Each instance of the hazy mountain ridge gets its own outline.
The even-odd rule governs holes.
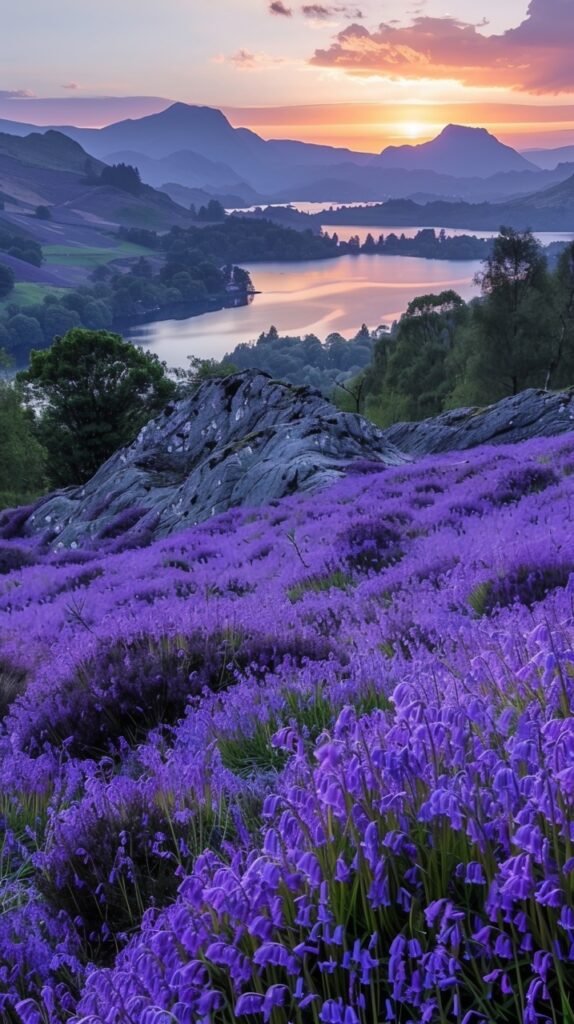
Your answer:
[[[249,129],[234,128],[220,110],[177,103],[159,113],[119,122],[97,130],[65,126],[59,129],[96,157],[110,162],[124,156],[141,168],[142,177],[158,188],[167,183],[202,189],[212,195],[237,194],[247,205],[260,201],[372,201],[406,197],[419,193],[456,200],[493,201],[534,191],[540,186],[552,184],[568,176],[568,169],[543,170],[484,130],[450,125],[435,139],[419,146],[389,147],[379,155],[289,140],[265,140]]]
[[[525,208],[534,210],[559,209],[570,212],[574,212],[574,173],[564,181],[555,185],[548,189],[537,192],[521,200],[520,203]]]
[[[574,145],[551,149],[537,149],[524,151],[523,155],[535,164],[543,169],[556,169],[562,163],[574,162]]]

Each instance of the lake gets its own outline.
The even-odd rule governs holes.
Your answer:
[[[479,292],[473,278],[481,268],[480,261],[438,261],[415,258],[366,254],[321,261],[244,264],[259,292],[247,306],[221,310],[180,321],[174,320],[141,325],[126,333],[131,340],[154,352],[170,366],[186,367],[188,356],[220,359],[239,343],[254,340],[273,324],[280,333],[299,335],[314,333],[323,341],[329,333],[337,331],[347,337],[354,335],[364,322],[371,329],[398,319],[414,296],[453,288],[466,300]]]

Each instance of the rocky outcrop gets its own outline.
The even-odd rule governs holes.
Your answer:
[[[520,442],[538,436],[551,436],[574,430],[574,389],[555,393],[540,390],[530,389],[485,408],[457,409],[417,423],[399,423],[383,431],[385,439],[403,452],[413,456],[468,449],[486,444],[508,444]]]
[[[314,491],[338,479],[354,460],[377,461],[383,466],[411,461],[386,440],[382,432],[356,415],[340,412],[316,391],[277,382],[257,371],[246,371],[225,379],[206,382],[192,396],[168,407],[160,416],[149,423],[130,447],[121,450],[105,463],[86,485],[56,493],[43,500],[18,528],[23,535],[48,534],[50,547],[74,547],[113,538],[165,536],[235,506],[257,506],[296,492]]]

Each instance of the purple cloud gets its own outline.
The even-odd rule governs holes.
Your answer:
[[[274,15],[278,15],[287,17],[291,17],[293,12],[291,8],[287,7],[281,0],[274,0],[269,6],[269,12]]]
[[[332,5],[328,6],[321,4],[314,3],[302,5],[301,10],[302,14],[306,17],[318,20],[326,20],[330,18],[342,15],[349,18],[363,19],[364,15],[360,9],[346,5]]]
[[[14,90],[0,90],[0,99],[27,99],[34,98],[35,94],[29,90],[21,89]]]

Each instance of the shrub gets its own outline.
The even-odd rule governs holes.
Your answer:
[[[32,706],[22,708],[13,724],[25,749],[36,754],[46,741],[55,746],[65,743],[68,753],[82,757],[100,756],[122,737],[134,744],[142,739],[151,728],[175,722],[183,715],[190,700],[206,691],[219,692],[234,684],[242,673],[261,674],[273,670],[289,657],[299,664],[305,659],[320,660],[328,657],[333,645],[327,641],[309,641],[294,635],[287,640],[225,631],[207,635],[198,631],[188,636],[143,637],[102,646],[100,651],[78,668],[72,676],[50,690],[40,702],[32,695]]]
[[[528,466],[516,470],[500,481],[493,492],[487,496],[494,504],[503,505],[517,502],[527,495],[538,493],[559,482],[560,477],[551,469],[544,466]]]
[[[220,851],[223,840],[234,830],[226,806],[213,804],[209,797],[175,814],[161,793],[154,795],[128,778],[118,778],[111,787],[95,786],[87,798],[60,816],[45,854],[39,861],[42,871],[39,884],[42,893],[56,912],[63,912],[74,920],[86,957],[99,965],[108,962],[137,927],[146,909],[164,907],[175,899],[182,871],[189,871],[197,854],[207,847]]]
[[[5,657],[0,657],[0,720],[3,719],[14,700],[24,692],[27,676],[26,671],[13,665]]]
[[[35,560],[31,552],[23,547],[13,546],[7,543],[0,543],[0,576],[33,564]]]
[[[368,520],[354,524],[338,537],[338,546],[345,563],[354,570],[366,572],[370,571],[379,572],[383,569],[399,561],[404,555],[401,543],[402,539],[400,533],[386,522],[379,520]]]
[[[574,562],[561,565],[549,566],[523,565],[502,575],[498,579],[483,582],[474,589],[467,600],[478,616],[490,616],[495,610],[509,607],[517,602],[528,608],[541,601],[553,590],[565,587],[574,568]]]

